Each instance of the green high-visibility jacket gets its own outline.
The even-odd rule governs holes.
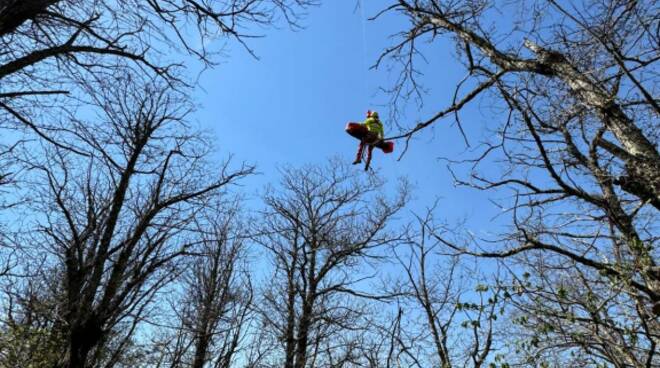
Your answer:
[[[382,123],[377,119],[370,117],[364,121],[364,125],[367,127],[368,131],[376,133],[381,140],[384,136],[384,132]]]

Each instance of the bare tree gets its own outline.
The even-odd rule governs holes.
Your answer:
[[[443,368],[458,367],[484,367],[499,360],[495,353],[503,348],[503,342],[497,338],[496,320],[504,313],[503,288],[491,282],[492,286],[479,277],[481,273],[475,269],[469,269],[460,263],[460,257],[443,254],[444,245],[433,236],[437,229],[433,217],[434,206],[422,217],[417,217],[417,232],[402,246],[393,248],[394,258],[402,269],[403,276],[399,282],[388,282],[387,294],[397,295],[399,311],[389,327],[384,326],[385,338],[390,341],[390,349],[380,366],[395,367],[401,366],[420,367],[438,366]]]
[[[86,3],[69,0],[3,0],[0,4],[0,41],[2,52],[0,56],[0,77],[7,88],[16,87],[12,90],[2,91],[0,97],[7,99],[29,96],[73,93],[66,89],[58,89],[60,82],[83,73],[89,77],[127,66],[122,61],[132,62],[140,70],[160,76],[172,82],[181,80],[174,68],[181,63],[163,60],[168,50],[179,50],[192,54],[208,65],[214,64],[218,50],[209,41],[222,36],[230,37],[245,45],[245,40],[255,36],[248,30],[250,25],[271,25],[280,14],[294,27],[301,11],[315,2],[306,0],[258,0],[254,1],[232,0],[217,1],[197,0],[139,1],[135,0],[101,1]]]
[[[180,289],[181,297],[176,300],[175,310],[179,320],[180,327],[164,341],[168,348],[164,349],[165,356],[159,356],[160,366],[201,368],[206,367],[229,368],[244,347],[242,343],[246,336],[250,320],[254,295],[249,266],[246,262],[247,252],[245,242],[247,235],[238,214],[238,204],[231,206],[227,204],[221,214],[210,215],[200,223],[201,242],[198,253],[194,254],[182,275],[183,285],[176,283],[172,289]],[[165,322],[172,324],[171,320]]]
[[[157,78],[171,87],[182,89],[192,84],[192,79],[181,60],[187,56],[198,58],[204,67],[213,66],[218,60],[218,54],[225,43],[234,40],[252,52],[246,41],[255,36],[251,27],[264,27],[275,24],[281,17],[294,28],[304,9],[313,4],[314,0],[170,0],[164,1],[146,0],[93,1],[57,0],[1,0],[0,5],[0,131],[8,146],[36,137],[55,146],[80,154],[86,153],[71,145],[76,141],[67,137],[70,127],[65,117],[74,113],[83,99],[109,76],[127,74],[139,75],[144,78]],[[8,173],[20,172],[20,168],[13,169],[14,162],[0,156],[0,184],[6,179]]]
[[[188,110],[176,94],[151,83],[141,88],[121,79],[109,85],[98,100],[106,114],[100,122],[75,122],[73,131],[78,140],[75,145],[84,148],[88,154],[83,156],[48,145],[45,152],[25,152],[24,164],[29,166],[34,176],[32,209],[40,214],[33,220],[39,223],[22,246],[22,251],[36,259],[46,248],[52,256],[36,271],[50,281],[59,307],[51,312],[51,330],[64,338],[65,345],[56,367],[88,367],[103,361],[112,362],[128,343],[158,290],[176,275],[176,260],[194,249],[194,228],[196,215],[224,192],[226,187],[238,179],[253,172],[251,167],[242,167],[232,172],[227,164],[214,168],[207,160],[211,147],[207,140],[189,127],[184,120]],[[39,244],[34,249],[28,243]]]
[[[280,17],[293,28],[307,7],[315,3],[310,0],[233,0],[219,1],[197,0],[153,1],[131,0],[86,2],[69,0],[1,0],[0,5],[0,210],[23,203],[26,198],[19,189],[27,187],[29,178],[22,175],[30,171],[32,164],[25,165],[15,154],[19,148],[38,152],[44,142],[60,150],[88,158],[95,155],[98,147],[88,146],[77,137],[79,124],[73,123],[86,114],[103,114],[104,103],[97,91],[107,88],[106,81],[117,77],[156,81],[178,91],[187,90],[177,98],[183,100],[193,82],[181,59],[191,56],[200,60],[200,67],[214,66],[224,45],[233,40],[252,52],[247,41],[256,35],[251,27],[264,27],[278,23]],[[1,274],[6,274],[14,259],[17,244],[7,240],[11,232],[3,221],[0,225]]]
[[[499,204],[513,216],[511,230],[499,239],[480,239],[460,237],[447,231],[436,233],[437,239],[458,253],[501,259],[512,267],[512,276],[519,278],[524,271],[530,273],[526,281],[507,286],[525,291],[518,305],[530,327],[537,330],[526,342],[541,365],[545,356],[568,366],[585,361],[616,366],[657,366],[657,345],[660,341],[660,269],[657,264],[658,210],[660,206],[660,156],[657,151],[658,131],[657,64],[660,46],[657,30],[660,20],[657,7],[652,1],[585,1],[566,3],[547,0],[500,3],[492,1],[399,1],[384,10],[402,13],[409,21],[410,27],[401,33],[400,42],[383,52],[381,61],[391,57],[402,66],[402,78],[394,90],[397,99],[419,91],[420,72],[417,60],[424,52],[423,41],[448,36],[456,45],[456,56],[466,69],[466,78],[457,85],[453,101],[428,119],[411,126],[402,123],[399,137],[407,141],[450,115],[461,129],[461,112],[475,100],[488,101],[492,113],[501,123],[490,122],[487,128],[497,133],[473,151],[474,159],[448,159],[456,184],[511,195]],[[500,166],[500,176],[486,175],[487,166]],[[571,354],[589,358],[585,360],[571,360]],[[509,22],[494,22],[505,14]]]
[[[280,355],[272,357],[272,365],[298,368],[320,366],[350,366],[359,347],[352,338],[365,328],[365,304],[359,301],[379,298],[364,291],[362,286],[371,276],[364,271],[365,263],[376,258],[381,248],[396,241],[399,237],[388,229],[388,225],[404,204],[407,197],[405,187],[392,202],[380,195],[384,183],[373,177],[362,178],[354,176],[349,168],[336,162],[320,167],[307,166],[300,169],[284,169],[280,188],[271,189],[264,197],[267,208],[260,220],[256,240],[270,254],[273,268],[259,309],[267,327],[280,347]]]
[[[8,332],[20,331],[28,348],[34,345],[30,336],[63,343],[52,347],[59,362],[42,364],[71,367],[120,364],[129,365],[122,355],[134,342],[130,339],[151,307],[158,290],[178,274],[177,262],[196,245],[189,235],[197,213],[236,179],[252,172],[251,166],[231,170],[227,164],[217,169],[206,160],[211,151],[208,139],[194,132],[184,120],[190,105],[184,89],[193,85],[180,59],[187,55],[199,58],[203,67],[214,66],[223,43],[233,39],[252,52],[246,41],[255,35],[249,27],[274,25],[280,16],[293,27],[304,9],[314,2],[305,0],[151,1],[132,0],[83,2],[70,0],[1,0],[0,9],[0,208],[8,207],[24,197],[29,205],[14,213],[26,219],[18,225],[0,224],[1,275],[6,276],[14,260],[20,260],[19,272],[6,279],[8,299],[19,298],[4,309],[16,317],[3,320]],[[57,306],[42,309],[44,321],[19,316],[37,313],[29,309],[36,305]],[[33,293],[30,284],[44,281],[52,292]],[[93,115],[105,117],[99,121],[85,121]],[[39,222],[38,230],[28,226]]]

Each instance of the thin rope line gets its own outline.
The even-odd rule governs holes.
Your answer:
[[[370,101],[369,93],[370,95],[369,87],[368,74],[367,49],[366,21],[363,0],[358,0],[358,5],[360,9],[360,17],[362,32],[362,40],[363,62],[363,72],[365,75],[363,78],[364,88],[366,96],[367,101],[371,102]]]

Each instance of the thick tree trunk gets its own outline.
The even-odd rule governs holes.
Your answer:
[[[55,368],[87,368],[87,359],[93,348],[97,346],[101,342],[102,334],[102,330],[101,323],[97,317],[90,316],[81,324],[72,327],[69,333],[69,345],[65,357]]]
[[[193,362],[191,368],[203,368],[206,362],[206,358],[208,349],[209,341],[209,337],[206,333],[202,336],[199,336],[196,343],[195,348],[195,353]]]
[[[295,336],[295,298],[296,296],[295,285],[293,281],[293,271],[290,271],[288,283],[287,308],[287,322],[285,334],[285,368],[294,368],[295,347],[296,345]]]
[[[46,10],[50,6],[60,1],[61,0],[0,0],[0,37],[10,33],[26,21],[35,19],[38,14]]]
[[[626,162],[627,175],[619,178],[616,182],[621,188],[660,209],[660,155],[654,145],[625,113],[621,107],[595,82],[591,80],[583,73],[575,69],[566,59],[563,55],[546,50],[530,41],[526,41],[525,46],[535,53],[540,63],[544,65],[556,76],[564,81],[584,105],[593,108],[602,121],[622,145],[625,152],[625,157],[618,157]]]
[[[645,201],[647,201],[657,209],[660,210],[660,196],[657,194],[660,193],[660,163],[656,161],[644,159],[636,159],[626,164],[626,174],[618,178],[615,183],[627,192],[636,196]]]
[[[314,302],[312,295],[316,292],[314,291],[304,300],[303,305],[302,314],[298,331],[296,349],[295,368],[305,368],[306,364],[307,352],[309,337],[309,332]]]

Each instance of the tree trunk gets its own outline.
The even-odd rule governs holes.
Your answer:
[[[102,329],[99,319],[94,316],[90,316],[82,323],[72,327],[70,333],[68,351],[63,361],[58,364],[56,368],[86,368],[88,356],[92,349],[101,343]]]
[[[309,332],[314,302],[312,295],[314,295],[315,291],[310,291],[310,294],[304,299],[302,314],[298,331],[296,350],[295,368],[304,368],[306,364],[308,340],[309,340]]]
[[[293,270],[290,270],[288,284],[287,307],[287,322],[285,334],[285,368],[294,368],[294,360],[296,343],[295,338],[295,295],[296,297],[295,285],[293,281]]]
[[[209,337],[206,333],[202,336],[199,336],[195,347],[195,353],[193,362],[191,368],[203,368],[206,362],[206,358],[209,342]]]
[[[58,2],[60,0],[0,0],[0,37],[12,32],[22,24],[29,20],[33,20],[38,14],[44,11],[50,6]]]

